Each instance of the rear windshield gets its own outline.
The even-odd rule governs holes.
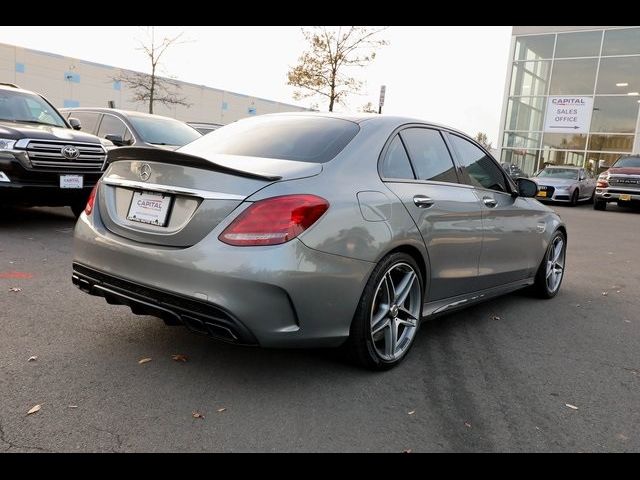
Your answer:
[[[538,173],[538,177],[546,177],[564,179],[578,179],[578,170],[574,169],[552,168],[546,168]]]
[[[615,168],[625,167],[640,168],[640,157],[623,157],[618,160],[614,165]]]
[[[156,145],[182,146],[196,139],[202,137],[198,131],[186,124],[177,120],[165,117],[157,116],[148,116],[130,115],[129,120],[144,142]]]
[[[313,163],[325,163],[333,158],[352,140],[359,130],[358,124],[349,121],[335,118],[303,116],[271,117],[264,116],[240,121],[227,125],[208,134],[181,149],[180,152],[201,156],[218,153],[222,154],[282,159]]]

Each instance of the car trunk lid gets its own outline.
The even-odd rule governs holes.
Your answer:
[[[105,227],[115,234],[143,243],[175,247],[187,247],[195,244],[210,232],[248,197],[259,190],[275,182],[317,175],[323,170],[320,164],[254,157],[245,157],[216,154],[205,158],[161,149],[137,147],[127,147],[109,151],[108,167],[102,179],[98,197],[98,208]]]

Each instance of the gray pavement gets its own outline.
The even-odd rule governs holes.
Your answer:
[[[376,374],[349,365],[334,351],[267,350],[229,346],[190,333],[180,327],[166,327],[161,320],[132,315],[126,307],[111,306],[74,288],[70,278],[73,218],[66,209],[15,209],[0,213],[0,451],[405,451],[640,451],[640,213],[611,206],[607,212],[595,212],[589,205],[576,208],[557,206],[569,229],[568,271],[560,294],[553,300],[541,301],[519,292],[424,324],[410,355],[398,369]],[[188,356],[187,363],[171,360],[176,353]],[[42,410],[29,416],[25,413],[38,403]],[[153,359],[140,365],[141,358]]]

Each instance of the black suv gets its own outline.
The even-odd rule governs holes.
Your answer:
[[[80,122],[75,119],[69,119],[69,123],[62,116],[44,97],[11,84],[0,83],[0,204],[22,204],[32,206],[70,206],[76,216],[81,214],[92,189],[103,173],[106,159],[106,150],[98,137],[80,132]]]

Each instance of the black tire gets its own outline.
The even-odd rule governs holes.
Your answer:
[[[562,231],[558,230],[552,236],[544,256],[540,264],[535,277],[535,281],[532,290],[539,298],[548,299],[555,297],[560,289],[564,275],[564,271],[566,266],[566,251],[567,245],[566,236]],[[559,237],[563,243],[562,261],[563,267],[559,282],[555,288],[551,289],[547,281],[547,263],[554,248],[555,242]]]
[[[419,297],[417,301],[419,305],[419,312],[421,312],[423,300],[424,282],[420,269],[413,257],[405,253],[399,252],[388,255],[382,259],[372,272],[363,292],[351,326],[349,338],[345,345],[346,350],[353,361],[366,368],[373,370],[386,370],[396,366],[405,358],[414,342],[420,323],[420,313],[417,314],[416,326],[409,341],[401,355],[391,360],[385,359],[379,354],[375,344],[371,323],[372,312],[378,290],[385,278],[386,273],[392,269],[410,267],[416,275],[419,286]]]
[[[595,199],[595,188],[592,192],[592,194],[589,199],[588,202],[590,204],[594,203]]]
[[[87,202],[86,198],[85,200],[77,200],[73,202],[70,206],[71,209],[76,219],[79,218],[82,213],[85,209]]]
[[[571,197],[570,206],[574,207],[578,205],[579,197],[579,191],[580,190],[576,189]]]
[[[599,210],[603,211],[606,210],[607,204],[607,202],[595,199],[593,205],[594,210]]]

